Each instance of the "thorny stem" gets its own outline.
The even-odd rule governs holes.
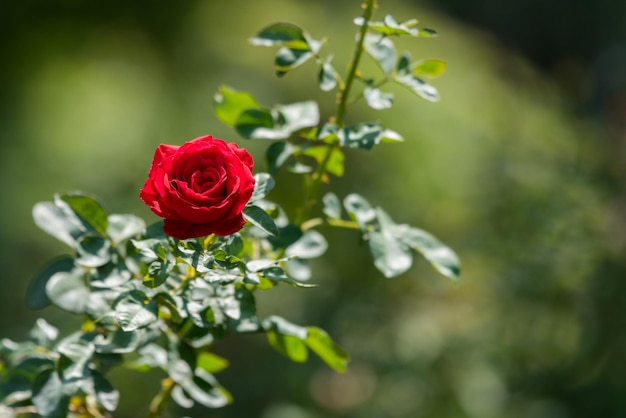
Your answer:
[[[363,24],[361,25],[353,56],[345,83],[342,87],[339,95],[337,111],[334,118],[334,123],[341,127],[348,103],[348,99],[352,84],[357,74],[359,64],[363,51],[363,47],[369,22],[376,4],[376,0],[366,0],[363,6],[364,10],[363,15]],[[298,218],[297,224],[302,225],[309,217],[312,206],[316,203],[317,195],[325,174],[327,166],[333,153],[338,146],[336,143],[328,146],[327,151],[323,159],[318,165],[316,171],[309,177],[305,178],[305,184],[306,188],[304,204]]]

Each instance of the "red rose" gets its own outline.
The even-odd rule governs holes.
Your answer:
[[[164,232],[177,239],[185,239],[205,236],[213,233],[224,236],[239,231],[245,223],[242,212],[253,193],[255,182],[252,172],[254,162],[250,154],[233,143],[228,144],[223,140],[204,135],[180,146],[160,145],[156,150],[148,178],[139,195],[155,214],[164,218]]]

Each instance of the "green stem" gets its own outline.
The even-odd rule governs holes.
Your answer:
[[[349,70],[345,85],[341,92],[335,119],[335,123],[340,126],[343,124],[343,120],[347,107],[347,102],[352,84],[355,78],[363,51],[363,46],[366,35],[368,25],[372,15],[376,0],[366,0],[364,7],[363,18],[363,23],[360,28],[359,35],[356,45],[352,61]]]
[[[345,85],[342,86],[339,97],[337,111],[334,120],[335,124],[341,127],[343,124],[343,120],[347,107],[349,94],[354,80],[356,76],[359,64],[363,51],[363,46],[369,22],[376,4],[376,0],[366,0],[364,4],[363,23],[360,28],[357,42],[346,80]],[[306,187],[304,204],[297,220],[297,225],[301,225],[310,217],[311,208],[315,205],[319,189],[323,180],[327,165],[334,151],[339,145],[337,144],[330,144],[324,157],[318,165],[316,170],[307,181],[305,187]]]
[[[168,401],[170,400],[172,391],[176,383],[170,378],[166,378],[161,381],[161,390],[151,401],[148,414],[147,413],[146,418],[159,418],[162,414]]]

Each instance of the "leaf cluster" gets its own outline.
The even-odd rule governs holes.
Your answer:
[[[296,279],[311,276],[305,260],[323,255],[327,245],[322,235],[314,231],[303,232],[288,223],[283,211],[275,204],[264,199],[275,183],[268,174],[261,173],[256,176],[255,192],[244,213],[250,224],[241,232],[225,237],[213,236],[181,242],[164,234],[160,223],[146,227],[144,221],[132,215],[109,214],[94,197],[77,192],[56,196],[54,201],[38,203],[33,210],[34,220],[42,229],[69,246],[74,254],[54,260],[32,282],[27,296],[30,308],[41,309],[51,304],[83,318],[81,330],[61,339],[57,329],[42,320],[38,321],[28,342],[18,343],[6,339],[0,342],[0,400],[11,408],[31,408],[46,417],[64,417],[69,410],[84,411],[96,417],[116,409],[120,395],[105,378],[106,371],[113,366],[122,364],[141,372],[161,368],[171,381],[168,391],[178,404],[187,408],[197,403],[212,408],[223,406],[233,399],[213,374],[228,366],[228,361],[209,351],[213,344],[231,333],[265,333],[272,347],[292,359],[303,362],[309,349],[335,370],[344,371],[349,357],[320,328],[297,326],[280,317],[259,318],[257,314],[254,292],[270,289],[282,283],[301,288],[314,286]]]

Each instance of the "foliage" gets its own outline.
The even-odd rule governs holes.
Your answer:
[[[249,40],[253,45],[278,47],[273,66],[279,78],[310,60],[317,62],[319,88],[324,91],[337,90],[337,112],[322,122],[318,104],[310,100],[264,108],[251,94],[220,86],[214,101],[216,115],[245,139],[273,141],[266,152],[269,173],[257,173],[254,193],[242,214],[248,222],[242,231],[226,236],[211,235],[196,239],[178,240],[164,234],[161,222],[148,226],[135,215],[109,214],[97,199],[80,191],[57,195],[52,202],[38,203],[33,210],[34,221],[41,229],[69,246],[74,254],[53,260],[32,282],[28,294],[28,305],[35,310],[54,305],[83,319],[79,330],[61,338],[57,329],[41,318],[32,331],[30,341],[18,343],[5,339],[0,342],[0,396],[3,405],[17,412],[35,412],[46,417],[64,417],[70,412],[97,417],[106,416],[116,409],[120,395],[105,377],[110,368],[123,365],[141,372],[160,368],[165,374],[161,390],[150,406],[149,416],[159,416],[170,398],[186,409],[197,403],[213,409],[228,404],[233,398],[213,375],[228,366],[228,361],[209,351],[213,343],[233,333],[264,333],[273,348],[295,362],[305,362],[311,351],[337,372],[345,371],[350,357],[322,328],[297,325],[279,316],[258,317],[254,295],[283,284],[304,289],[314,286],[307,281],[312,274],[307,260],[322,256],[329,245],[318,227],[353,228],[368,245],[375,266],[386,277],[398,276],[411,268],[414,251],[422,255],[442,274],[456,280],[461,269],[456,254],[429,233],[411,226],[397,223],[380,207],[375,207],[357,193],[340,198],[331,192],[319,198],[320,185],[344,174],[344,148],[372,149],[376,144],[402,142],[402,136],[374,121],[346,124],[343,119],[350,105],[363,98],[372,109],[387,109],[393,106],[393,94],[380,90],[388,81],[400,84],[428,101],[437,101],[440,95],[421,77],[436,77],[445,70],[445,62],[438,60],[412,62],[409,53],[397,54],[391,37],[433,37],[435,31],[418,28],[415,19],[399,23],[390,15],[379,22],[371,20],[375,1],[366,0],[363,16],[353,22],[359,27],[354,55],[344,79],[331,64],[332,56],[321,56],[324,43],[293,24],[279,23],[268,26]],[[283,169],[302,175],[304,200],[293,217],[267,198],[276,184],[271,175]],[[358,67],[364,51],[381,67],[380,79],[363,77]],[[354,81],[362,84],[359,93],[352,94]]]

